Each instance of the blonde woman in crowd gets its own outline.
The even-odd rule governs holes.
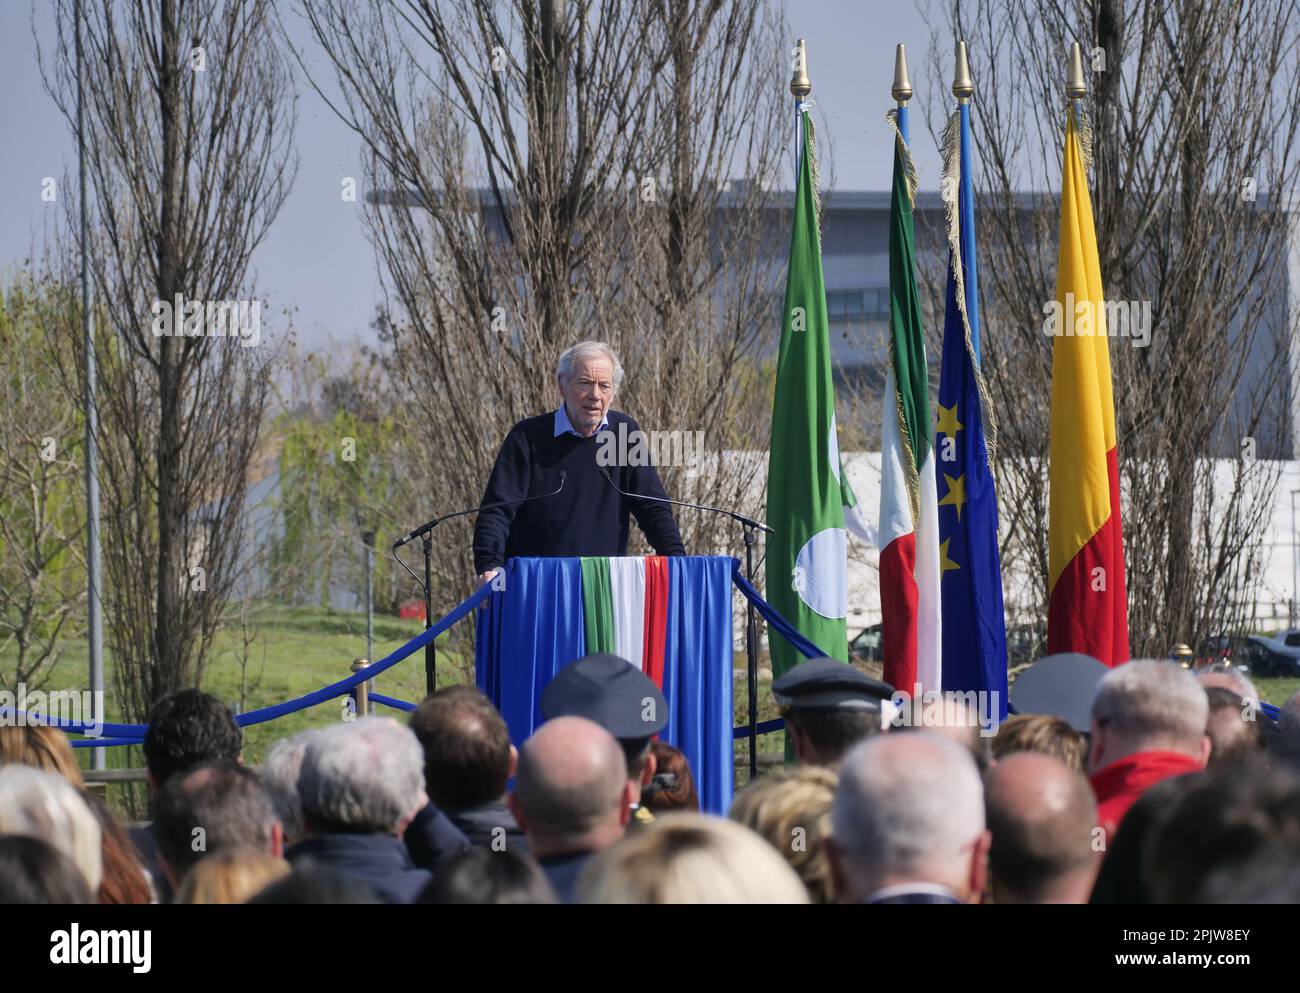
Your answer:
[[[808,894],[798,876],[762,838],[737,823],[707,815],[682,813],[666,815],[613,845],[589,864],[578,883],[579,902],[593,904],[742,904],[757,903],[808,904]]]
[[[798,766],[757,780],[737,796],[729,813],[730,819],[754,831],[771,845],[801,878],[813,903],[833,903],[830,871],[824,845],[825,838],[830,835],[830,813],[838,778],[832,770],[818,766]]]
[[[289,864],[282,859],[252,848],[233,848],[219,851],[200,859],[183,878],[174,902],[181,904],[242,904],[269,885],[289,874]]]
[[[60,729],[41,724],[32,724],[24,726],[0,726],[0,765],[19,764],[58,774],[73,786],[79,789],[84,785],[82,773],[66,734]]]

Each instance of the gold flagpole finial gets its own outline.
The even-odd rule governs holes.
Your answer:
[[[890,93],[901,108],[913,97],[913,91],[908,74],[905,50],[904,44],[900,43],[896,45],[896,53],[893,84]]]
[[[807,60],[805,40],[801,38],[797,40],[795,54],[795,61],[793,73],[790,83],[790,91],[792,95],[800,99],[804,99],[811,93],[812,85],[807,70]]]
[[[1066,87],[1067,96],[1071,99],[1082,99],[1086,94],[1087,90],[1083,70],[1081,48],[1079,42],[1073,42],[1070,51],[1070,61]]]
[[[968,62],[966,45],[965,41],[958,41],[956,48],[956,62],[954,80],[952,86],[952,92],[961,104],[969,102],[974,90]]]

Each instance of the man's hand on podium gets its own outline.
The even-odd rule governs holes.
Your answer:
[[[479,580],[480,584],[486,583],[492,580],[500,570],[495,567],[484,572],[479,575]]]

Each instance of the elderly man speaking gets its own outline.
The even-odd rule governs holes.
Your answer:
[[[475,569],[486,582],[511,556],[619,556],[627,553],[630,512],[659,555],[684,555],[686,550],[668,504],[624,496],[618,492],[661,498],[667,496],[653,465],[601,466],[597,459],[600,431],[625,429],[629,437],[640,428],[632,418],[610,408],[624,371],[612,349],[602,342],[586,341],[572,346],[561,355],[557,367],[557,383],[563,402],[556,411],[525,419],[511,428],[500,450],[481,502],[482,506],[540,496],[522,505],[483,510],[478,516],[473,542]]]

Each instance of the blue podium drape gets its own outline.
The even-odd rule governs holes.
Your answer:
[[[669,597],[665,628],[663,690],[670,712],[661,738],[681,750],[691,764],[702,809],[722,815],[728,809],[734,792],[732,673],[732,608],[731,577],[736,562],[728,557],[688,556],[669,559]],[[543,722],[539,709],[540,693],[559,669],[587,653],[581,558],[515,558],[506,565],[504,589],[494,591],[476,620],[476,683],[504,716],[513,742],[518,746]]]

